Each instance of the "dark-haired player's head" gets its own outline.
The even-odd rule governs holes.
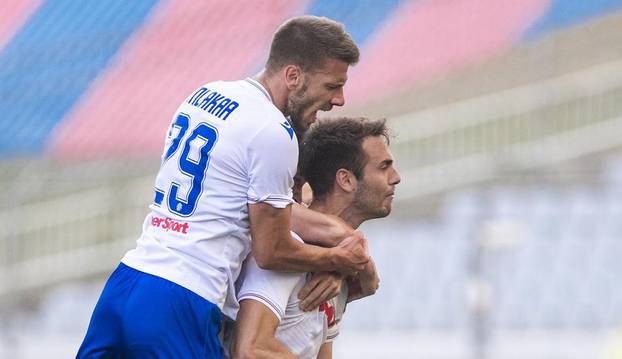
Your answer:
[[[321,120],[308,131],[304,138],[300,158],[300,170],[312,189],[314,202],[330,200],[339,197],[362,222],[367,219],[385,217],[390,213],[395,187],[400,181],[400,177],[394,165],[392,156],[388,148],[389,138],[385,120],[371,120],[363,118],[339,118],[333,119]]]
[[[301,136],[317,118],[317,111],[329,111],[334,106],[342,106],[345,102],[343,88],[347,79],[348,66],[358,63],[360,51],[341,23],[323,17],[309,16],[301,16],[290,19],[279,27],[275,34],[271,45],[269,57],[266,64],[266,72],[272,75],[279,74],[283,76],[289,92],[285,112],[289,117],[297,134]]]

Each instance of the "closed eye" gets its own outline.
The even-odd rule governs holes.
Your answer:
[[[393,160],[386,160],[382,162],[381,163],[380,168],[384,170],[385,169],[387,169],[392,166],[393,162]]]

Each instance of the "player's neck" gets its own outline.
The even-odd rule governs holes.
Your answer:
[[[356,230],[365,219],[354,212],[350,201],[343,199],[327,196],[326,198],[320,199],[314,199],[309,206],[310,209],[323,213],[338,216],[354,229]]]
[[[274,105],[286,116],[288,116],[286,102],[287,104],[287,90],[283,85],[276,77],[271,75],[264,70],[255,76],[253,78],[263,86],[269,94],[271,98]]]

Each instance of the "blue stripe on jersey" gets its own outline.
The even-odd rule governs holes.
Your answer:
[[[369,0],[343,0],[339,1],[329,0],[314,0],[307,11],[308,14],[319,16],[324,16],[335,20],[344,23],[346,30],[350,33],[357,45],[362,46],[369,37],[386,19],[395,9],[401,1],[399,0],[385,0],[381,1]]]
[[[538,38],[554,29],[565,28],[589,19],[595,17],[611,12],[622,9],[622,0],[553,0],[551,5],[546,14],[532,25],[525,33],[524,38],[528,40],[533,40]]]
[[[89,1],[55,0],[46,2],[37,10],[0,54],[0,128],[0,155],[14,155],[41,152],[52,129],[64,116],[97,76],[104,70],[120,47],[143,22],[158,0],[127,1],[123,0]]]

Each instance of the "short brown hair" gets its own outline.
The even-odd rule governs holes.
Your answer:
[[[368,137],[382,136],[389,144],[389,135],[385,120],[370,120],[366,118],[352,118],[345,117],[341,118],[320,120],[306,133],[301,147],[300,158],[300,171],[311,187],[314,198],[321,198],[330,192],[333,186],[337,171],[342,168],[351,171],[359,179],[363,177],[363,171],[368,159],[362,148],[362,142]]]
[[[276,71],[289,64],[299,65],[303,71],[310,71],[322,66],[329,59],[335,59],[343,61],[349,64],[356,64],[359,59],[359,50],[350,35],[346,32],[343,24],[324,17],[308,16],[298,16],[287,21],[279,27],[273,38],[266,67],[267,71]]]

